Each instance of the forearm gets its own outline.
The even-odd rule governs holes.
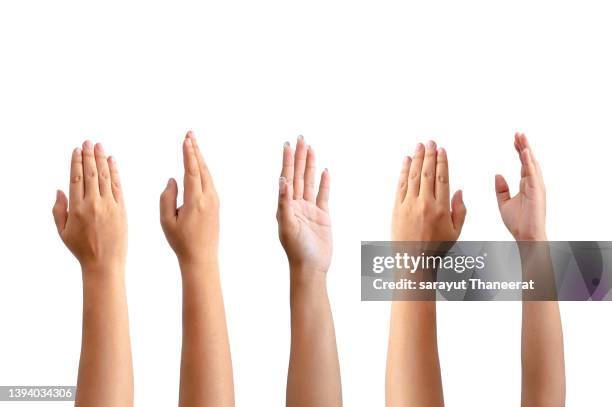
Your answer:
[[[75,405],[84,407],[97,406],[133,406],[133,377],[127,304],[123,270],[83,269],[83,323],[82,344]]]
[[[179,406],[234,406],[233,376],[230,349],[218,266],[216,261],[208,263],[198,264],[180,264],[183,277],[183,331]]]
[[[440,368],[437,345],[436,318],[436,301],[395,301],[392,305],[386,376],[386,406],[401,406],[436,407],[444,405]]]
[[[291,314],[291,348],[287,388],[287,406],[292,407],[301,406],[333,407],[342,405],[341,384],[339,364],[333,320],[327,292],[326,279],[325,273],[308,273],[293,269],[291,273],[291,290],[290,294]]]
[[[522,308],[522,407],[541,406],[549,406],[556,407],[565,405],[565,384],[564,351],[561,319],[557,301],[523,301]],[[545,235],[536,242],[520,242],[524,279],[536,279],[542,287],[539,293],[544,298],[555,299],[556,295],[554,276],[549,250]]]
[[[522,339],[522,407],[548,406],[556,407],[565,405],[565,374],[562,329],[558,303],[554,301],[524,301],[523,306]]]

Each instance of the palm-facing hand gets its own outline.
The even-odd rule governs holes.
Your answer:
[[[277,216],[279,227],[279,237],[288,257],[291,269],[309,272],[326,272],[330,266],[332,249],[331,223],[327,204],[329,192],[329,174],[326,169],[322,174],[318,193],[315,199],[315,157],[313,149],[306,145],[301,136],[296,145],[295,158],[289,143],[285,144],[283,154],[283,167],[279,185],[279,202]]]
[[[519,191],[515,196],[511,198],[508,184],[501,175],[496,175],[495,186],[500,213],[504,223],[516,240],[546,240],[545,224],[546,204],[546,198],[545,187],[540,166],[534,157],[531,148],[525,135],[516,133],[514,144],[522,164]]]

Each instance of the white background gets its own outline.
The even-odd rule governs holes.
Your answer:
[[[178,394],[180,338],[180,273],[158,223],[158,196],[170,176],[181,177],[180,143],[188,128],[197,132],[222,201],[222,274],[239,406],[281,406],[284,402],[289,345],[288,270],[276,233],[275,208],[283,142],[302,133],[317,151],[320,168],[329,167],[332,178],[331,206],[335,245],[329,285],[340,353],[345,406],[383,406],[389,303],[361,303],[359,286],[360,240],[387,240],[395,183],[403,155],[411,153],[416,142],[433,138],[449,152],[452,188],[463,188],[468,212],[462,240],[510,239],[498,215],[493,185],[496,171],[506,175],[515,192],[520,168],[513,147],[513,132],[526,131],[543,168],[548,190],[548,235],[552,240],[610,240],[610,156],[612,75],[610,10],[606,2],[480,1],[279,1],[139,2],[27,1],[4,1],[0,6],[0,156],[1,192],[0,338],[0,385],[75,385],[82,327],[80,267],[58,239],[51,215],[56,188],[67,189],[70,152],[86,138],[103,142],[108,152],[116,156],[125,188],[129,219],[128,289],[137,406],[175,406]],[[449,406],[518,406],[520,398],[520,303],[444,303],[439,305],[439,342],[446,401]],[[562,303],[566,351],[568,406],[609,406],[612,331],[610,303]]]

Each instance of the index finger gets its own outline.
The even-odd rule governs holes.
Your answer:
[[[200,173],[193,143],[191,137],[186,137],[183,143],[184,177],[184,202],[186,202],[202,193],[202,185],[200,177]]]

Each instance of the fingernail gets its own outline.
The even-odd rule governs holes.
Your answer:
[[[76,154],[81,154],[82,151],[81,148],[78,147],[74,149],[73,153]]]
[[[304,139],[303,135],[299,135],[297,139],[299,140],[297,141],[300,141],[304,140]]]
[[[442,154],[446,154],[446,152],[444,148],[439,148],[438,151],[438,153]]]
[[[94,147],[99,153],[104,153],[104,149],[101,143],[97,143]]]
[[[169,188],[171,186],[172,182],[172,178],[170,178],[167,183],[166,188]]]
[[[116,165],[116,161],[114,157],[115,156],[109,156],[108,161],[109,159],[109,161],[112,165]]]
[[[419,152],[423,151],[424,147],[422,143],[418,143],[415,150],[415,153],[419,153]]]
[[[326,169],[325,167],[324,172],[329,173],[329,169],[327,167]]]
[[[286,148],[290,147],[290,143],[287,141],[285,141],[283,145],[284,147],[285,148]]]
[[[190,138],[188,138],[190,137],[186,138],[185,142],[187,146],[191,147],[192,146],[192,142]]]
[[[91,141],[90,140],[86,140],[83,144],[83,148],[86,149],[92,149],[93,145]]]
[[[60,198],[60,190],[56,190],[56,200],[59,200]]]
[[[426,144],[426,148],[429,150],[435,148],[435,142],[431,140],[429,140]]]

